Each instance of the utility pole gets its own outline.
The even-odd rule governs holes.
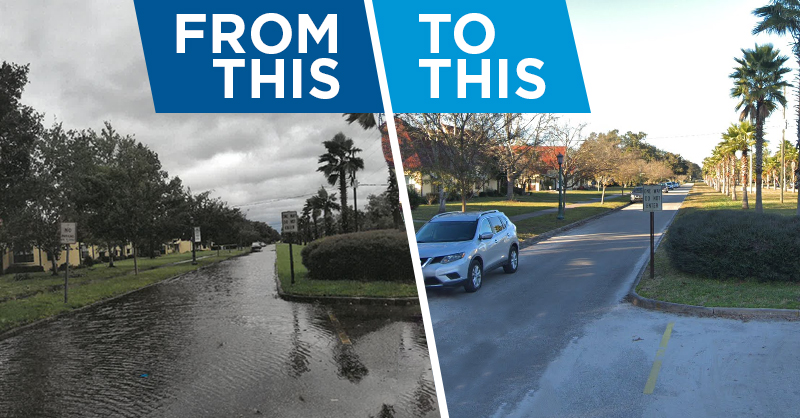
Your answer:
[[[786,108],[785,105],[783,109],[784,123],[784,127],[782,131],[781,152],[781,186],[780,199],[781,203],[784,203],[785,173],[785,155],[784,151],[785,135],[786,128],[788,127],[788,122],[786,119]],[[784,96],[786,93],[786,87],[784,87]]]

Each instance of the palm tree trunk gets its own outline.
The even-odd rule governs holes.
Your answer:
[[[747,190],[748,181],[746,168],[747,166],[747,150],[742,151],[741,166],[742,191],[743,198],[742,203],[742,209],[749,209]]]
[[[764,122],[761,111],[762,107],[762,103],[758,103],[756,107],[756,146],[755,165],[756,187],[756,204],[755,209],[756,213],[763,213],[762,196],[762,190],[763,154],[763,126]]]
[[[731,190],[731,195],[732,201],[736,201],[736,186],[735,181],[736,183],[735,170],[735,155],[731,155],[730,158],[730,165],[729,163],[730,168]]]
[[[346,173],[344,170],[340,170],[339,177],[340,182],[341,208],[342,228],[342,232],[346,233],[349,232],[349,226],[347,214],[348,210],[347,201],[348,203],[347,194]]]

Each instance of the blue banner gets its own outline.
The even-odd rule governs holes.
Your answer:
[[[516,1],[498,2],[450,0],[410,0],[400,4],[379,0],[373,3],[393,112],[485,112],[588,113],[590,109],[565,1]]]
[[[237,1],[185,0],[166,1],[134,0],[156,113],[229,113],[348,112],[370,113],[383,111],[379,85],[364,2],[351,0],[331,2],[317,0],[289,2],[241,0]]]

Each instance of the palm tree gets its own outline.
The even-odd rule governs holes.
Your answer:
[[[351,124],[357,122],[363,129],[367,130],[373,128],[377,125],[377,121],[373,113],[342,113],[348,123]]]
[[[331,212],[335,210],[340,210],[341,206],[337,202],[337,197],[335,193],[329,194],[322,185],[315,196],[313,196],[313,201],[316,208],[322,211],[325,225],[325,232],[326,236],[334,235],[333,223],[333,219]]]
[[[748,180],[747,175],[748,151],[750,147],[754,144],[755,127],[749,121],[745,120],[737,124],[731,124],[727,131],[723,136],[725,138],[728,145],[733,151],[742,151],[741,162],[741,166],[742,202],[742,209],[749,209],[747,189]]]
[[[789,57],[779,55],[779,51],[770,44],[755,45],[754,49],[742,49],[743,58],[734,58],[738,65],[730,76],[734,81],[734,87],[731,91],[731,97],[740,99],[735,109],[740,112],[740,122],[748,118],[755,122],[756,130],[755,136],[756,148],[755,164],[756,186],[756,213],[763,213],[762,198],[761,194],[763,154],[763,128],[765,120],[779,105],[785,106],[787,101],[782,92],[783,87],[789,84],[783,80],[783,75],[791,70],[783,66]]]
[[[352,139],[347,137],[341,132],[336,134],[332,140],[324,141],[323,144],[328,152],[319,157],[318,164],[324,164],[317,169],[326,176],[329,184],[334,186],[338,184],[340,192],[342,205],[341,206],[342,226],[343,232],[349,232],[347,197],[348,174],[350,177],[350,182],[354,185],[355,176],[355,172],[364,168],[364,160],[354,155],[362,150],[355,147]]]
[[[768,5],[758,8],[753,11],[754,15],[762,19],[753,30],[753,34],[764,32],[771,34],[784,35],[789,34],[792,39],[792,47],[795,60],[800,64],[800,1],[796,0],[772,0]],[[795,147],[796,150],[800,150],[800,102],[797,109],[797,116],[798,120],[797,129],[797,141]],[[800,164],[795,165],[794,178],[800,177]],[[796,214],[800,217],[800,193],[798,193],[798,205]],[[800,94],[800,80],[796,86],[798,89],[798,94]]]

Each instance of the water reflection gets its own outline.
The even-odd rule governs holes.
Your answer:
[[[0,416],[38,417],[43,416],[161,416],[165,417],[253,415],[255,410],[267,416],[293,417],[326,416],[351,416],[438,417],[423,325],[413,317],[414,308],[321,306],[291,303],[276,298],[273,277],[274,252],[266,251],[215,265],[173,281],[156,286],[24,332],[0,342]],[[334,313],[352,344],[343,344],[327,313]]]

